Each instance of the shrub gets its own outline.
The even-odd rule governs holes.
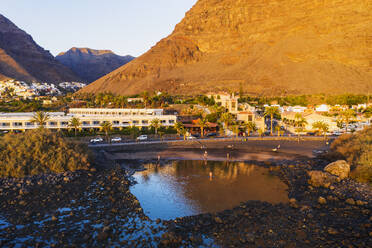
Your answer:
[[[363,182],[367,182],[372,184],[372,127],[369,127],[361,131],[351,134],[346,134],[341,136],[333,142],[331,148],[332,152],[336,159],[344,159],[348,161],[354,168],[352,172],[352,177],[359,181]]]
[[[53,133],[46,129],[39,129],[17,134],[9,133],[0,139],[0,176],[5,177],[22,177],[32,175],[47,173],[61,173],[67,171],[71,171],[89,169],[90,165],[90,157],[86,145],[79,144],[68,141],[56,133]]]

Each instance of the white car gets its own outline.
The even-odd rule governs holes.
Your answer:
[[[111,139],[111,142],[121,142],[122,141],[121,137],[115,137]]]
[[[141,136],[137,137],[137,140],[140,141],[144,141],[148,139],[148,136],[146,135],[139,135]]]
[[[187,140],[195,140],[196,138],[196,137],[189,135],[191,136],[187,136]]]
[[[93,138],[95,139],[91,139],[90,142],[91,143],[99,143],[103,142],[103,139],[101,138]]]

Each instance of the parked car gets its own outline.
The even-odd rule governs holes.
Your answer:
[[[122,141],[121,137],[115,137],[111,139],[111,142],[121,142]]]
[[[189,135],[191,136],[187,136],[187,140],[195,140],[196,138],[196,137]]]
[[[214,133],[209,133],[205,136],[209,137],[212,137],[217,136],[217,133],[213,132]]]
[[[103,139],[101,138],[94,138],[90,140],[90,143],[99,143],[103,142]]]
[[[137,141],[143,141],[148,140],[148,136],[146,135],[139,135],[141,136],[137,137]]]
[[[316,132],[307,132],[307,135],[311,136],[315,136],[316,134]]]

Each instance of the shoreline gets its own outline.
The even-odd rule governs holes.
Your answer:
[[[268,168],[284,182],[288,185],[289,204],[272,204],[265,202],[247,201],[234,208],[215,213],[209,213],[179,218],[170,221],[149,219],[144,213],[139,201],[130,192],[131,181],[130,170],[117,167],[113,164],[118,154],[114,151],[103,152],[104,156],[110,156],[109,160],[96,171],[80,171],[71,173],[13,180],[1,179],[0,204],[0,246],[9,248],[15,244],[30,246],[38,245],[42,247],[68,245],[95,247],[104,246],[145,247],[151,246],[165,247],[170,246],[179,247],[196,246],[213,247],[217,246],[224,247],[228,246],[237,247],[247,246],[252,247],[334,247],[347,246],[370,247],[372,243],[372,234],[370,230],[372,219],[367,218],[372,214],[372,189],[367,185],[358,183],[349,178],[332,184],[329,188],[317,188],[309,185],[307,172],[311,170],[321,170],[328,162],[313,156],[312,149],[321,143],[307,143],[300,145],[289,142],[281,145],[284,156],[268,161],[264,159],[254,163]],[[136,159],[128,162],[136,167],[147,161],[156,161],[158,153],[166,154],[166,149],[179,154],[187,148],[184,144],[170,147],[158,146],[146,146],[138,151],[138,146],[126,151],[126,155],[138,152],[136,156],[151,150],[142,160]],[[251,154],[262,152],[271,148],[275,141],[268,141],[261,144],[240,144],[235,142],[237,158],[254,148]],[[208,153],[212,157],[228,150],[229,142],[208,145]],[[193,145],[188,147],[190,153],[200,155],[202,149]],[[326,205],[318,202],[319,196],[326,198]],[[164,156],[159,162],[165,163],[171,159]],[[297,156],[302,151],[309,156]],[[39,180],[44,177],[48,179],[39,184]],[[279,159],[288,156],[294,159]],[[353,199],[353,204],[347,199]],[[356,204],[359,200],[362,204]]]

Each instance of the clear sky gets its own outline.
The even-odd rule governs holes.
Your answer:
[[[109,49],[120,55],[128,55],[139,56],[173,31],[175,25],[182,20],[186,12],[195,4],[197,0],[0,0],[0,13],[9,19],[19,27],[31,35],[38,44],[55,55],[72,47],[87,47],[95,49]]]

